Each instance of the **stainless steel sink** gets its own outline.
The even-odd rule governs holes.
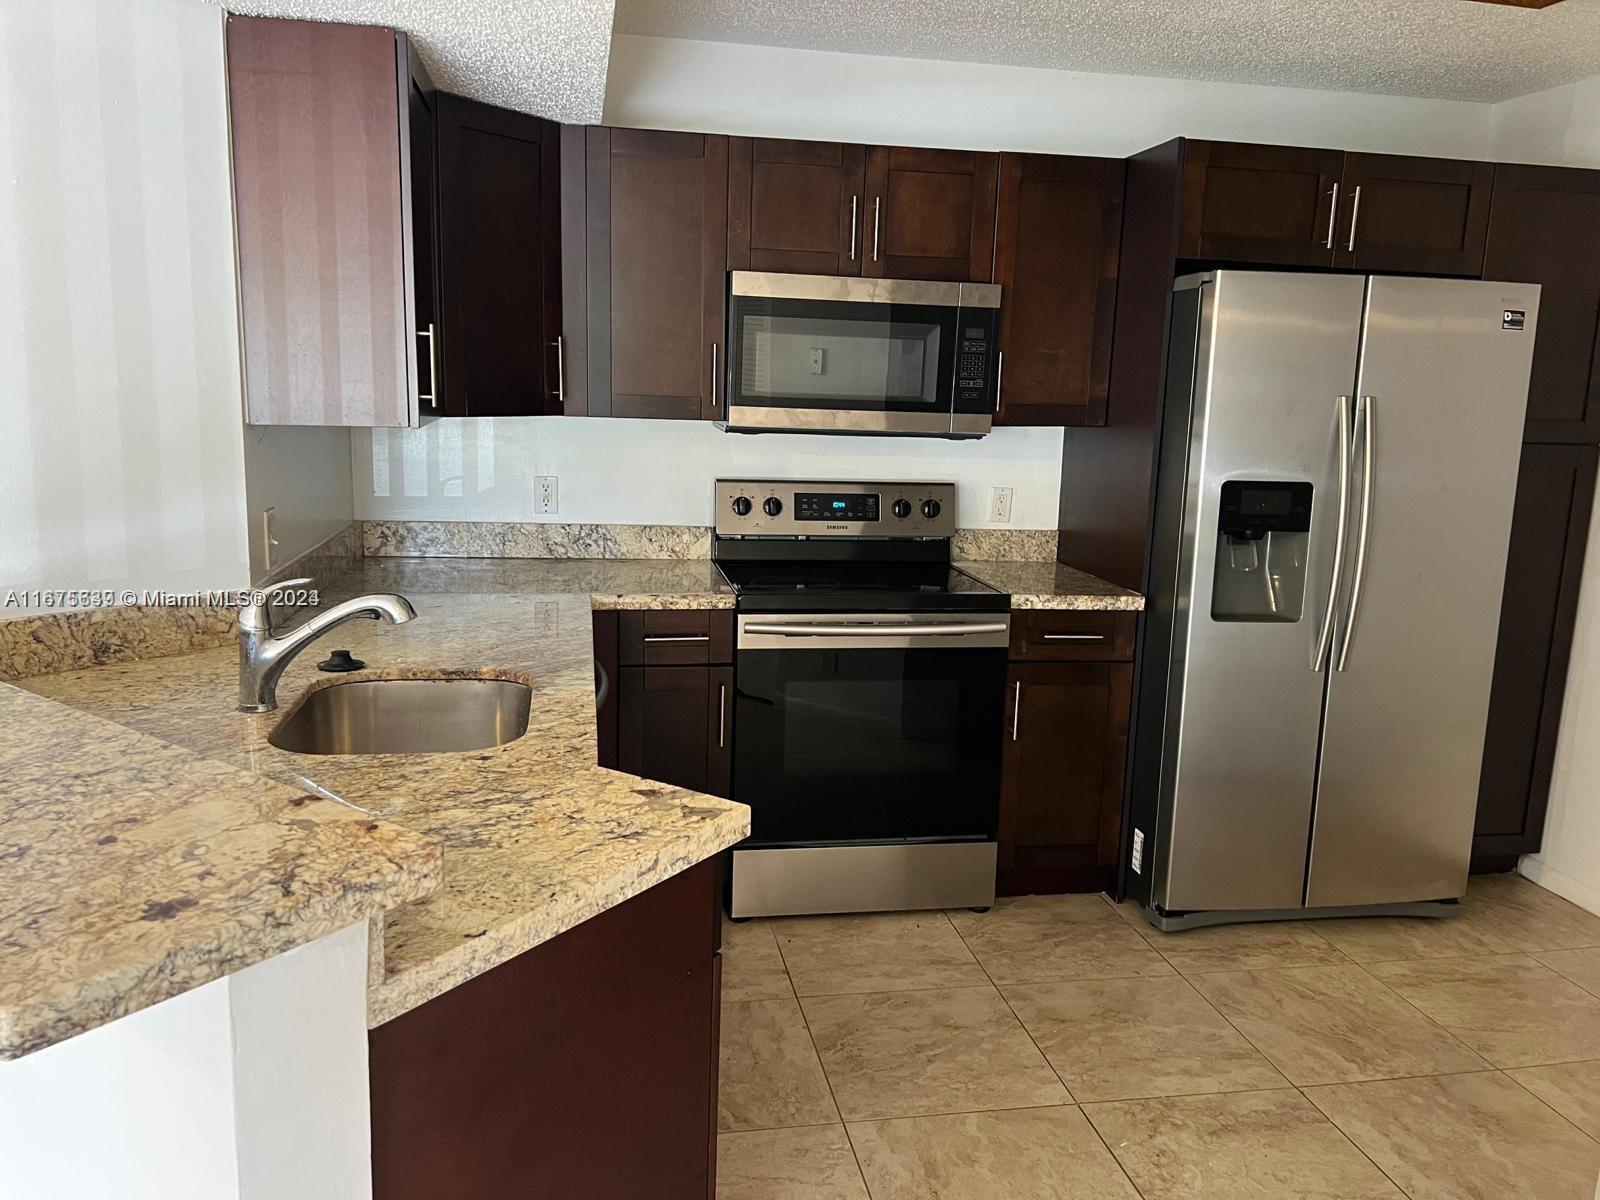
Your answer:
[[[527,685],[510,680],[466,678],[460,679],[386,679],[343,682],[312,692],[269,736],[269,743],[279,748],[304,754],[403,754],[459,752],[501,745],[521,737],[527,730],[532,692]]]

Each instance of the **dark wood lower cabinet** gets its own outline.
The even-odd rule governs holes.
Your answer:
[[[1517,855],[1539,850],[1562,706],[1600,451],[1595,446],[1524,445],[1516,498],[1480,785],[1474,843],[1475,867],[1507,869]]]
[[[1008,683],[997,890],[1001,895],[1099,891],[1111,885],[1118,849],[1131,697],[1132,665],[1126,662],[1013,662]]]
[[[701,864],[369,1032],[374,1200],[529,1200],[710,1199],[714,1194],[720,962],[717,862]]]

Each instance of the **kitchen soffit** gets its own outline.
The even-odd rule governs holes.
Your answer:
[[[1493,102],[1600,74],[1600,0],[1567,0],[1540,10],[1456,0],[1084,0],[876,0],[871,5],[852,0],[616,0],[615,27],[619,33],[1030,67]]]

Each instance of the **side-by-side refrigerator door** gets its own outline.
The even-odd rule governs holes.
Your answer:
[[[1458,897],[1465,889],[1538,304],[1537,285],[1374,276],[1370,281],[1357,386],[1354,546],[1342,593],[1328,696],[1307,889],[1308,906],[1371,904]]]
[[[1301,904],[1325,677],[1313,659],[1329,607],[1340,498],[1339,472],[1341,424],[1347,441],[1364,287],[1361,277],[1218,271],[1205,284],[1199,308],[1184,496],[1159,803],[1165,837],[1153,898],[1164,910],[1293,908]]]

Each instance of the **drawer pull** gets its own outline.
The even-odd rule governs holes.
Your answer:
[[[645,643],[696,643],[709,642],[709,635],[648,635],[643,638]]]
[[[1041,637],[1045,640],[1072,641],[1106,641],[1106,636],[1102,634],[1074,633],[1044,633]]]

